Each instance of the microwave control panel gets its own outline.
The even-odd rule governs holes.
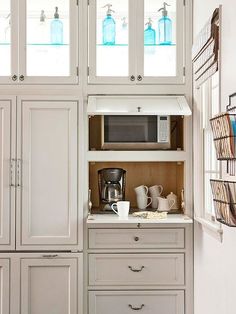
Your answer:
[[[168,116],[158,116],[158,142],[161,143],[169,143],[170,141],[170,117]]]

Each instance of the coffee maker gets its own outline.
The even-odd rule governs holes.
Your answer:
[[[104,208],[104,210],[111,210],[111,204],[115,202],[125,200],[125,186],[126,172],[124,169],[120,168],[103,168],[105,169],[100,169],[98,172],[98,179],[99,191],[100,201],[104,204],[106,204]]]

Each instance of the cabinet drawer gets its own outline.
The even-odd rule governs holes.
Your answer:
[[[172,291],[166,291],[142,292],[144,291],[136,292],[131,291],[107,292],[103,292],[95,291],[89,292],[89,314],[131,314],[136,312],[140,309],[141,314],[184,314],[184,291]]]
[[[89,249],[102,249],[109,248],[107,249],[124,248],[141,248],[145,249],[154,248],[156,249],[161,248],[184,248],[184,228],[179,228],[173,229],[168,229],[116,229],[89,229]]]
[[[152,286],[184,285],[184,254],[89,254],[89,285],[110,286],[122,286],[145,285]]]

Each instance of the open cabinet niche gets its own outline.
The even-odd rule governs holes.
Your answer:
[[[137,210],[136,196],[134,188],[141,185],[145,185],[149,187],[155,185],[163,185],[163,191],[162,196],[167,196],[171,191],[178,196],[178,211],[175,210],[173,213],[182,213],[181,204],[181,192],[184,188],[184,162],[89,162],[89,187],[91,190],[91,200],[93,205],[92,212],[95,213],[102,213],[104,206],[100,201],[99,195],[98,178],[98,170],[105,168],[121,168],[126,170],[126,178],[125,199],[130,201],[132,211]]]

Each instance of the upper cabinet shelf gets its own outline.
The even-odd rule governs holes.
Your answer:
[[[161,0],[112,0],[107,7],[107,0],[89,0],[89,83],[94,84],[184,84],[184,28],[185,8],[182,0],[172,0],[168,1],[168,6]]]
[[[0,83],[15,84],[75,84],[78,80],[77,68],[78,64],[78,6],[75,0],[42,0],[38,1],[34,0],[5,0],[0,3],[0,53],[1,57],[0,64]]]

